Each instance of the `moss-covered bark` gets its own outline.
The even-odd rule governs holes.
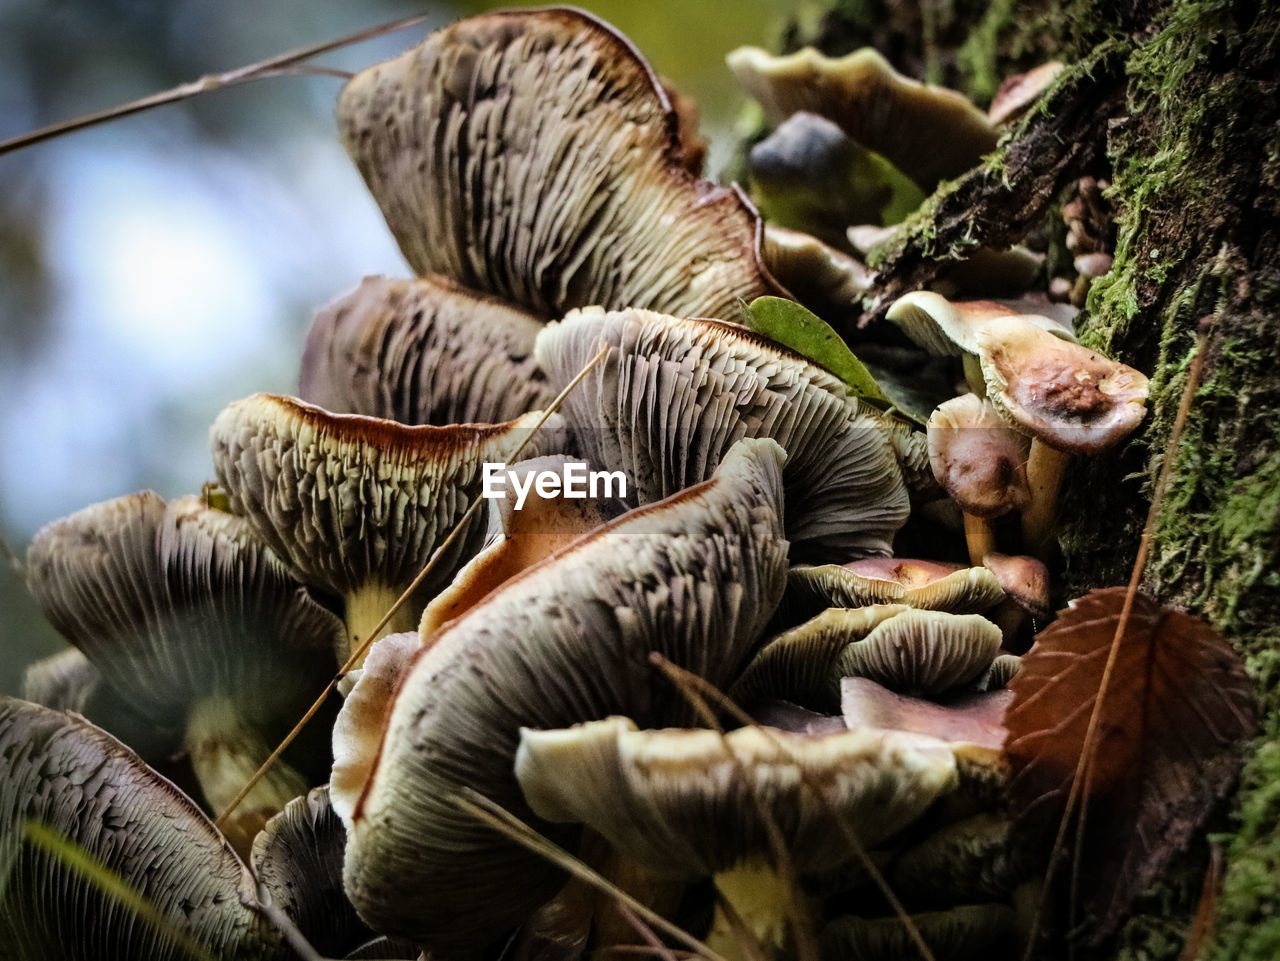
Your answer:
[[[1280,4],[1231,0],[1131,0],[1119,5],[1070,0],[1035,7],[1033,30],[1020,7],[995,2],[961,48],[971,88],[979,90],[1035,36],[1038,49],[1055,50],[1079,65],[982,167],[939,190],[883,259],[864,323],[874,323],[895,295],[929,282],[946,260],[977,244],[1005,243],[1052,208],[1062,185],[1085,173],[1109,176],[1118,223],[1115,269],[1092,289],[1082,328],[1085,342],[1152,374],[1152,411],[1143,430],[1124,450],[1080,465],[1067,486],[1062,544],[1065,596],[1127,581],[1200,326],[1209,331],[1203,379],[1180,447],[1143,585],[1155,597],[1204,615],[1238,646],[1256,683],[1262,721],[1258,739],[1250,746],[1239,792],[1217,838],[1227,855],[1214,935],[1201,957],[1253,961],[1280,958]],[[1206,860],[1202,843],[1149,898],[1107,953],[1126,958],[1178,958]]]

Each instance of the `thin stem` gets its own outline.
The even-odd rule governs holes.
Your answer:
[[[210,91],[298,72],[323,72],[331,75],[350,76],[342,72],[321,68],[291,69],[311,58],[331,51],[419,24],[429,16],[424,14],[406,18],[366,29],[337,39],[279,54],[256,63],[218,74],[205,75],[193,81],[123,104],[50,125],[4,141],[0,143],[0,156],[73,132],[194,97]]]
[[[217,818],[214,825],[221,829],[231,814],[250,792],[319,710],[330,694],[354,666],[361,662],[373,642],[459,537],[484,502],[483,498],[477,497],[441,544],[435,550],[419,573],[373,628],[363,642],[353,650],[346,661],[300,720]],[[504,468],[515,460],[545,423],[558,409],[569,394],[612,349],[607,344],[590,360],[548,406],[520,444],[504,464]]]

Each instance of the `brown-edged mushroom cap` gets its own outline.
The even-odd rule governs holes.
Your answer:
[[[861,297],[869,285],[868,273],[863,265],[843,252],[806,233],[769,224],[765,230],[765,257],[771,271],[802,302],[825,314],[835,311],[849,312],[861,309]]]
[[[1138,370],[1061,339],[1015,316],[989,320],[977,334],[976,342],[989,397],[1002,416],[1020,430],[1058,450],[1071,453],[1092,453],[1111,447],[1130,433],[1144,417],[1149,381]]]
[[[254,537],[244,519],[207,507],[194,495],[165,504],[155,493],[145,492],[91,506],[46,526],[35,536],[26,556],[30,587],[55,627],[86,654],[115,693],[158,727],[179,729],[207,802],[219,813],[270,751],[270,744],[323,689],[335,666],[333,651],[342,638],[342,623],[305,594],[284,565]],[[307,785],[299,773],[283,763],[248,797],[241,811],[246,835]]]
[[[363,641],[412,581],[478,495],[483,463],[506,461],[525,442],[541,415],[535,412],[498,425],[408,426],[376,418],[331,413],[292,398],[259,393],[227,406],[210,429],[214,466],[235,512],[246,517],[259,537],[287,562],[301,581],[344,597],[349,649]],[[414,629],[423,607],[475,549],[481,528],[472,523],[382,633]],[[543,439],[536,436],[525,451],[538,454]]]
[[[819,114],[839,125],[854,141],[882,155],[930,194],[941,180],[954,177],[974,166],[982,156],[995,148],[999,135],[987,117],[962,95],[942,87],[921,83],[899,74],[878,51],[866,48],[832,60],[811,47],[777,58],[758,48],[746,47],[731,52],[726,60],[740,83],[761,105],[774,125],[800,110]]]
[[[830,607],[855,608],[878,604],[901,604],[920,609],[946,611],[950,613],[979,613],[1001,602],[1004,595],[995,576],[988,569],[934,561],[888,557],[868,558],[843,565],[830,564],[813,566],[797,565],[790,570],[788,577],[787,603],[789,609],[809,617]]]
[[[692,713],[684,697],[648,667],[652,651],[721,687],[736,673],[759,636],[784,587],[786,545],[780,530],[782,449],[769,440],[737,444],[711,481],[617,519],[514,578],[439,631],[432,645],[421,650],[394,697],[378,758],[352,814],[344,873],[345,886],[360,913],[375,929],[412,938],[440,958],[471,953],[526,917],[559,888],[564,876],[458,808],[455,797],[466,787],[528,818],[512,769],[521,727],[555,728],[623,713],[646,725],[687,724]],[[534,821],[539,830],[566,841],[564,829]]]
[[[1009,427],[990,402],[973,394],[966,394],[941,404],[929,419],[927,431],[930,462],[934,476],[966,514],[989,520],[1025,506],[1029,498],[1026,470],[1030,439]]]
[[[1046,620],[1053,614],[1050,600],[1049,573],[1044,563],[1033,557],[1020,555],[1014,556],[993,552],[984,557],[984,565],[995,575],[1007,597],[1028,613],[1040,620]]]
[[[265,825],[254,841],[250,863],[255,876],[273,904],[292,921],[307,941],[323,957],[343,957],[375,936],[360,920],[342,888],[342,866],[345,837],[344,826],[330,804],[328,786],[321,786],[291,801]]]
[[[1007,126],[1022,115],[1052,83],[1064,67],[1063,63],[1051,60],[1024,73],[1008,76],[1001,83],[987,111],[988,117],[993,124]]]
[[[302,360],[299,398],[332,412],[359,414],[413,424],[501,423],[545,406],[554,396],[532,356],[534,342],[542,321],[492,297],[478,295],[438,276],[411,280],[369,277],[355,290],[318,313],[308,336]]]
[[[886,418],[850,396],[841,380],[806,359],[739,325],[713,320],[677,318],[642,310],[613,311],[585,308],[548,327],[538,338],[535,355],[553,384],[565,384],[605,345],[614,348],[565,401],[564,414],[593,467],[626,473],[629,503],[647,504],[707,478],[733,443],[743,437],[772,437],[786,450],[787,534],[796,560],[821,560],[889,553],[891,539],[908,516],[908,498]]]
[[[978,333],[989,323],[999,319],[1012,318],[1043,329],[1062,340],[1074,341],[1074,334],[1056,318],[1032,314],[1018,315],[1005,304],[993,300],[952,301],[938,293],[922,290],[908,293],[894,301],[886,315],[887,319],[897,324],[910,339],[933,354],[941,356],[975,355],[979,353]]]
[[[854,858],[857,847],[873,847],[915,821],[933,802],[955,785],[955,760],[942,742],[917,735],[862,729],[813,736],[748,726],[725,735],[711,730],[638,730],[630,718],[615,717],[562,730],[523,730],[514,768],[525,798],[535,813],[549,821],[582,822],[604,836],[624,857],[661,876],[691,879],[713,875],[717,888],[770,958],[784,940],[796,892],[781,882],[789,871],[798,876],[831,870]],[[747,954],[722,947],[735,940],[725,917],[718,912],[707,946],[733,957]]]
[[[727,315],[742,300],[778,291],[759,263],[759,217],[739,192],[699,180],[687,171],[675,113],[651,70],[631,45],[609,26],[582,12],[562,8],[495,12],[456,23],[400,57],[360,73],[342,92],[337,112],[343,139],[411,265],[418,274],[440,274],[551,319],[581,305],[641,306],[682,314]]]
[[[129,748],[83,719],[11,698],[0,699],[0,854],[7,873],[0,897],[0,954],[25,961],[99,961],[104,958],[141,958],[180,961],[193,957],[192,947],[212,957],[264,961],[289,957],[274,929],[249,906],[254,900],[254,879],[207,818],[187,797],[149,768]],[[150,922],[66,861],[65,852],[46,848],[34,832],[68,842],[132,889],[165,920],[163,927]]]

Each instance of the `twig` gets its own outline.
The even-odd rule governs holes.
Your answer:
[[[435,567],[438,561],[459,537],[484,502],[483,498],[477,496],[446,538],[435,550],[419,573],[378,622],[363,641],[351,654],[303,716],[215,820],[215,825],[221,830],[231,814],[245,798],[319,710],[330,694],[363,657],[380,633]],[[598,352],[542,412],[540,418],[504,464],[505,467],[515,460],[545,423],[558,409],[569,394],[607,354],[611,348],[607,344]]]
[[[1057,860],[1062,850],[1076,804],[1080,802],[1081,807],[1073,859],[1073,885],[1078,872],[1089,785],[1092,775],[1092,753],[1102,713],[1102,708],[1144,569],[1162,503],[1177,456],[1182,433],[1200,382],[1208,334],[1203,325],[1197,336],[1197,348],[1189,369],[1186,384],[1174,421],[1144,527],[1124,601],[1108,653],[1098,691],[1088,722],[1079,760],[1073,774],[1066,804],[1050,854],[1042,889],[1028,937],[1023,961],[1030,961],[1049,894]]]
[[[325,68],[305,68],[301,71],[293,70],[303,61],[334,50],[416,25],[424,21],[428,15],[422,14],[383,24],[337,39],[279,54],[256,63],[218,74],[205,75],[193,81],[123,104],[50,125],[4,141],[0,143],[0,156],[73,132],[194,97],[211,91],[297,72],[314,72],[340,76],[351,75]]]
[[[463,793],[454,797],[454,802],[459,808],[520,845],[541,856],[625,905],[652,927],[662,931],[689,947],[697,956],[713,961],[727,961],[722,956],[609,881],[573,855],[544,837],[499,805],[470,788],[464,788]]]

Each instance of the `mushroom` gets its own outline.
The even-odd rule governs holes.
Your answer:
[[[680,314],[728,316],[740,301],[780,291],[760,264],[760,218],[740,192],[699,180],[686,170],[687,152],[679,133],[679,118],[650,68],[626,39],[602,22],[580,11],[557,8],[495,12],[455,23],[404,55],[358,74],[344,89],[337,108],[341,135],[415,273],[444,275],[474,291],[494,294],[543,318],[556,318],[577,305],[638,306]]]
[[[692,880],[710,875],[731,911],[717,913],[707,945],[730,960],[749,957],[725,916],[737,914],[770,958],[784,945],[789,924],[801,910],[794,876],[784,881],[788,867],[794,875],[828,871],[856,857],[855,843],[868,848],[901,831],[955,785],[954,759],[941,741],[919,735],[864,729],[814,736],[748,726],[724,735],[712,730],[639,730],[630,718],[613,717],[563,730],[523,730],[514,768],[523,794],[533,812],[549,822],[582,822],[603,836],[626,857],[658,875]],[[770,838],[774,827],[783,852],[777,852]]]
[[[842,248],[847,244],[846,231],[850,224],[896,222],[923,200],[919,188],[884,160],[848,137],[835,123],[814,113],[802,111],[791,114],[770,135],[750,148],[749,165],[752,194],[770,226],[777,225],[813,233],[827,243]]]
[[[940,405],[929,419],[927,433],[930,462],[934,476],[963,511],[966,540],[971,561],[977,567],[996,546],[990,521],[1010,511],[1024,509],[1030,498],[1026,469],[1030,446],[1029,438],[1007,426],[991,403],[975,394],[966,394]]]
[[[334,414],[292,398],[259,393],[225,407],[210,431],[214,465],[234,512],[244,516],[261,539],[286,561],[300,581],[343,597],[347,636],[338,654],[342,662],[364,641],[411,583],[479,494],[482,464],[506,461],[528,437],[542,414],[536,412],[496,425],[410,426],[365,416]],[[383,634],[415,629],[422,608],[475,549],[480,531],[470,524],[405,606],[383,627]],[[537,453],[543,441],[535,437],[528,451]]]
[[[886,418],[851,396],[841,380],[804,358],[739,325],[713,320],[676,318],[648,311],[583,309],[548,327],[539,335],[535,354],[553,384],[566,384],[603,345],[615,349],[566,400],[563,413],[589,461],[595,466],[627,474],[629,504],[646,504],[705,479],[736,440],[743,437],[772,437],[786,450],[787,532],[796,561],[889,554],[891,539],[907,518],[908,498]]]
[[[1000,628],[979,615],[961,615],[912,609],[897,605],[882,605],[859,609],[832,608],[771,640],[752,660],[732,689],[732,697],[748,705],[767,697],[784,699],[812,709],[836,711],[840,703],[840,679],[852,676],[869,678],[898,693],[931,698],[977,681],[988,671],[1001,646]]]
[[[944,910],[912,914],[912,921],[936,961],[969,961],[989,957],[1006,957],[1016,943],[1016,914],[1008,904],[983,903],[964,905]],[[918,947],[897,917],[869,918],[848,916],[836,919],[824,928],[821,938],[822,958],[836,961],[889,961],[918,955]]]
[[[445,622],[460,615],[505,581],[564,547],[582,535],[606,522],[608,515],[601,502],[593,499],[542,495],[530,478],[548,471],[572,480],[571,465],[577,465],[585,471],[584,463],[564,455],[552,455],[519,462],[512,467],[496,486],[503,494],[489,499],[489,522],[486,547],[460,570],[451,584],[427,605],[417,629],[423,643],[430,643],[434,632]],[[520,509],[516,508],[516,496],[509,483],[514,477],[518,486],[522,481],[527,494]],[[567,483],[563,480],[558,490],[566,489]]]
[[[1109,448],[1128,435],[1144,417],[1149,380],[1135,369],[1058,338],[1019,317],[1003,317],[987,322],[975,337],[989,399],[1006,421],[1032,438],[1027,467],[1031,500],[1022,515],[1023,531],[1032,553],[1043,556],[1055,534],[1057,491],[1065,464],[1070,454],[1090,454]]]
[[[549,404],[553,394],[532,357],[533,342],[542,325],[539,319],[491,297],[474,294],[439,276],[405,281],[368,276],[356,290],[318,313],[311,328],[302,360],[299,393],[302,400],[337,413],[355,413],[413,424],[497,423]]]
[[[870,283],[865,267],[850,256],[808,234],[770,224],[765,229],[765,257],[771,271],[803,304],[812,305],[819,314],[860,311],[862,295]]]
[[[1011,650],[1025,650],[1030,643],[1018,643],[1018,636],[1028,617],[1032,619],[1032,632],[1047,624],[1053,614],[1050,599],[1049,572],[1044,563],[1034,557],[1021,555],[1012,556],[991,551],[984,559],[984,564],[997,578],[1005,592],[1006,598],[991,616],[1000,625],[1005,635],[1005,646]]]
[[[331,808],[328,786],[320,786],[292,800],[266,824],[254,841],[250,863],[261,890],[293,923],[317,953],[326,957],[343,957],[376,936],[361,921],[343,891],[341,880],[345,832],[341,821]]]
[[[85,653],[115,694],[158,729],[177,731],[208,805],[219,814],[268,755],[275,739],[324,688],[335,667],[333,651],[343,635],[340,621],[309,597],[275,556],[255,539],[244,520],[206,506],[194,495],[167,504],[150,491],[94,505],[44,527],[34,538],[26,554],[30,588],[54,626]],[[306,777],[288,763],[277,763],[244,801],[227,832],[242,847],[269,816],[307,788]]]
[[[1061,62],[1051,61],[1040,65],[1027,72],[1006,77],[1001,83],[987,111],[989,120],[997,126],[1006,128],[1026,113],[1052,83],[1064,67]]]
[[[740,83],[764,109],[767,118],[776,125],[798,111],[810,111],[833,121],[859,144],[883,156],[918,185],[926,195],[933,192],[940,181],[958,176],[973,166],[997,145],[998,133],[989,119],[961,94],[942,87],[921,83],[899,74],[880,53],[868,47],[834,60],[809,47],[780,58],[752,46],[731,51],[726,60]]]
[[[952,613],[979,613],[999,604],[1004,595],[995,576],[988,569],[933,561],[889,557],[866,559],[843,565],[794,566],[789,572],[787,597],[788,609],[807,618],[830,607],[857,608],[869,605],[900,604],[921,609],[946,611]]]
[[[254,879],[212,824],[187,797],[145,765],[133,751],[80,717],[4,696],[0,702],[0,800],[0,861],[5,867],[0,923],[4,955],[11,958],[86,961],[107,958],[139,958],[186,961],[195,949],[210,957],[271,961],[292,956],[268,922],[254,910]],[[41,844],[35,831],[68,845],[130,890],[154,913],[143,914],[67,861],[67,854]]]
[[[618,518],[515,577],[437,632],[433,644],[418,651],[387,713],[383,741],[358,798],[350,802],[344,884],[359,913],[376,930],[413,939],[436,958],[465,956],[524,920],[563,883],[563,874],[484,826],[456,805],[457,794],[467,788],[528,819],[512,769],[521,727],[555,728],[624,712],[646,725],[687,723],[693,713],[682,696],[648,669],[651,650],[721,687],[737,671],[754,645],[783,590],[786,546],[780,531],[782,450],[770,440],[742,441],[731,451],[712,480]],[[571,844],[573,833],[535,819],[534,827],[556,840]]]

